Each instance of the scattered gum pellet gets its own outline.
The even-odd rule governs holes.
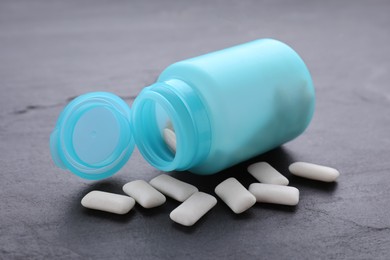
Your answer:
[[[248,172],[256,179],[260,182],[263,183],[281,185],[288,185],[289,183],[288,179],[277,171],[276,169],[266,162],[259,162],[251,165],[247,168]]]
[[[245,211],[251,207],[256,203],[256,199],[237,179],[233,178],[229,178],[218,185],[215,189],[215,193],[231,208],[233,212],[237,214],[241,213]]]
[[[123,191],[128,195],[135,199],[135,201],[143,207],[146,208],[151,208],[159,206],[165,203],[166,199],[164,195],[150,185],[150,184],[143,180],[138,180],[127,183],[123,187]]]
[[[153,179],[149,182],[152,186],[165,195],[174,199],[181,202],[185,201],[188,198],[193,194],[199,190],[194,186],[174,178],[170,176],[165,174],[161,174]]]
[[[85,195],[81,201],[82,206],[86,208],[104,211],[113,213],[118,214],[125,214],[129,212],[133,208],[135,204],[135,200],[133,198],[123,195],[94,190]]]
[[[216,198],[211,195],[201,192],[197,192],[192,195],[180,205],[171,212],[170,215],[171,220],[179,224],[186,226],[191,226],[194,224],[204,215],[212,208],[216,205],[217,201]]]
[[[302,162],[295,162],[289,166],[289,171],[294,175],[305,178],[315,180],[326,182],[332,182],[336,180],[339,176],[340,175],[339,171],[333,168],[325,166],[318,165],[310,163]]]
[[[165,142],[171,151],[174,153],[176,152],[176,136],[175,132],[168,128],[164,128],[163,131],[163,138]]]
[[[278,204],[292,206],[297,205],[299,201],[299,191],[297,188],[288,186],[270,184],[258,183],[254,183],[249,186],[249,191],[256,197],[256,201],[258,202]]]

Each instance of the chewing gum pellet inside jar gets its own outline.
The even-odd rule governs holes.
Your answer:
[[[176,153],[176,136],[174,131],[168,128],[164,128],[163,131],[163,137],[165,142],[169,148],[173,153]]]
[[[176,150],[176,139],[175,128],[170,116],[166,110],[158,104],[155,104],[155,115],[156,125],[158,129],[161,134],[161,138],[163,143],[169,150],[172,154],[174,156],[175,156]]]
[[[175,129],[171,120],[170,121],[169,119],[165,121],[165,126],[162,130],[162,137],[165,143],[168,147],[170,151],[174,154],[176,153],[176,136]]]
[[[173,170],[179,167],[177,158],[176,157],[176,142],[177,130],[181,130],[181,128],[175,129],[179,120],[172,109],[160,103],[153,99],[147,99],[144,103],[140,109],[141,109],[147,118],[137,125],[138,126],[144,129],[140,134],[134,137],[138,142],[136,143],[143,157],[150,163],[161,170],[168,172]]]

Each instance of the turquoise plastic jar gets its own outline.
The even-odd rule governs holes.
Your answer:
[[[284,43],[270,39],[261,39],[172,64],[162,72],[156,83],[143,89],[134,102],[131,110],[122,99],[112,94],[104,92],[89,93],[76,98],[63,111],[51,136],[51,148],[52,156],[57,165],[87,179],[100,179],[110,176],[119,170],[128,160],[136,144],[143,157],[153,166],[164,171],[189,171],[205,175],[215,173],[279,146],[293,139],[302,133],[308,125],[312,117],[315,103],[315,93],[310,74],[305,64],[296,52]],[[177,145],[175,154],[168,148],[162,137],[162,130],[168,125],[172,125],[176,135]]]

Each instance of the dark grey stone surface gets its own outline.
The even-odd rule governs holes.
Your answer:
[[[88,0],[78,1],[10,1],[0,1],[0,215],[0,259],[86,259],[218,259],[390,259],[390,254],[390,44],[390,1],[119,1]],[[303,135],[280,148],[214,176],[202,177],[186,173],[172,173],[175,177],[187,181],[212,194],[216,184],[230,176],[236,176],[246,187],[255,180],[245,172],[246,166],[254,161],[267,160],[290,179],[292,185],[301,190],[301,201],[296,208],[268,205],[257,205],[243,215],[234,215],[220,200],[215,208],[193,227],[185,228],[171,222],[168,215],[179,203],[169,199],[161,208],[146,210],[139,207],[124,217],[87,210],[81,207],[80,200],[92,188],[119,193],[123,184],[136,179],[148,180],[161,173],[145,162],[137,151],[123,170],[112,178],[98,182],[86,181],[54,167],[49,154],[48,139],[59,113],[68,101],[78,95],[89,91],[106,90],[122,96],[131,104],[134,97],[143,87],[151,84],[165,67],[173,62],[255,39],[266,37],[276,38],[288,43],[300,53],[311,70],[317,93],[316,113],[311,125]],[[287,170],[288,164],[298,160],[313,162],[336,167],[342,172],[337,184],[323,184],[292,177]]]

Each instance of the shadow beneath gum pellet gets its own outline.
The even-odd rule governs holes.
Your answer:
[[[104,180],[89,184],[88,183],[88,187],[83,191],[85,192],[84,195],[94,190],[104,191],[118,194],[125,195],[122,189],[123,183],[123,182],[113,179],[109,179],[111,180]]]
[[[186,234],[191,234],[200,229],[201,229],[205,222],[210,221],[208,220],[211,216],[212,218],[213,213],[209,211],[197,221],[194,225],[190,226],[184,226],[180,224],[173,222],[172,222],[171,226],[176,230],[182,232]]]
[[[337,182],[330,182],[330,183],[319,181],[307,179],[295,176],[291,176],[289,186],[292,186],[302,188],[309,190],[313,190],[320,191],[332,194],[337,188],[338,184]]]
[[[181,204],[168,198],[167,197],[167,201],[163,204],[159,206],[152,208],[143,208],[141,205],[137,204],[135,206],[135,210],[144,217],[149,218],[155,217],[161,215],[169,215],[170,212],[179,205]]]
[[[231,217],[236,221],[246,221],[246,220],[254,218],[255,216],[252,211],[253,210],[249,209],[248,210],[238,214],[235,213],[229,209]]]
[[[134,209],[131,209],[128,213],[121,215],[91,209],[82,208],[81,211],[82,215],[89,217],[100,219],[103,219],[109,221],[120,223],[125,223],[130,222],[133,217],[134,217],[135,213]]]
[[[136,211],[142,215],[144,217],[153,217],[159,215],[160,215],[165,212],[163,212],[161,206],[162,208],[165,204],[162,205],[154,208],[144,208],[141,206],[137,204],[135,206]]]
[[[184,226],[180,224],[173,222],[171,224],[172,228],[174,228],[176,230],[186,234],[193,234],[199,227],[201,220],[200,220],[192,226]]]
[[[294,213],[297,211],[298,207],[299,204],[295,206],[280,205],[276,204],[260,203],[256,203],[253,208],[257,208],[261,210],[272,210],[289,213]]]

